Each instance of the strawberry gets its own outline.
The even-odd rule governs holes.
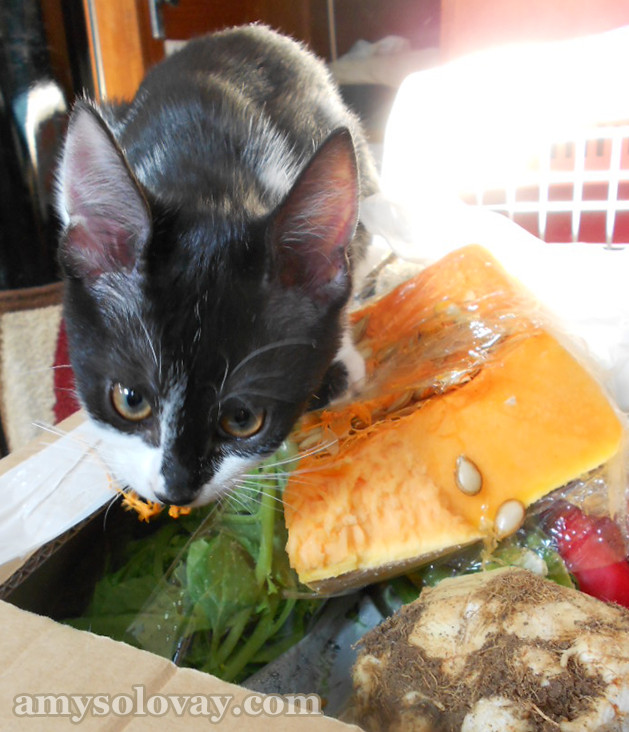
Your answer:
[[[629,565],[626,554],[626,547],[620,527],[611,518],[588,515],[575,506],[563,501],[558,501],[555,506],[546,513],[542,521],[543,526],[553,539],[566,565],[577,581],[580,590],[599,599],[616,603],[629,607]]]

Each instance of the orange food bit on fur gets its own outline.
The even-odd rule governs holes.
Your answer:
[[[123,495],[122,504],[126,510],[132,510],[137,512],[140,521],[148,522],[162,512],[164,506],[158,502],[146,501],[133,491],[124,491],[121,489],[116,489]],[[168,515],[172,518],[176,519],[182,516],[190,515],[191,507],[186,507],[170,505],[168,509]]]
[[[137,512],[140,521],[148,522],[153,518],[161,513],[163,507],[161,503],[144,500],[133,491],[125,491],[118,489],[122,496],[122,503],[124,510],[132,510]]]
[[[172,518],[179,518],[180,516],[184,516],[189,515],[192,509],[189,506],[185,507],[180,506],[170,505],[168,511],[169,516]]]

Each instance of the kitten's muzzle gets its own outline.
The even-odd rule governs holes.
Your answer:
[[[155,491],[156,497],[160,502],[173,505],[184,506],[191,503],[197,498],[200,491],[200,486],[189,470],[180,464],[179,461],[173,458],[169,458],[164,460],[161,470],[161,473],[164,480],[164,487],[162,491]]]

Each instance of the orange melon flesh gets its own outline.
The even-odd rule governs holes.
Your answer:
[[[287,553],[302,582],[320,590],[359,585],[418,564],[440,554],[491,535],[497,510],[507,499],[516,499],[527,506],[555,489],[610,460],[620,449],[624,428],[611,404],[594,378],[558,341],[530,316],[531,304],[522,290],[499,267],[489,254],[479,247],[469,247],[428,268],[402,291],[396,291],[357,316],[369,318],[364,342],[370,345],[369,378],[384,396],[372,395],[362,402],[306,416],[295,437],[322,434],[324,446],[334,442],[334,447],[305,456],[285,490],[285,514],[288,531]],[[474,462],[482,476],[482,488],[476,496],[463,494],[455,479],[457,457],[461,455]],[[470,372],[456,368],[470,359],[468,346],[478,346],[475,337],[498,311],[501,330],[498,340],[487,339],[485,351],[475,354]],[[387,326],[387,313],[399,323],[399,348],[379,375],[379,359],[391,350],[391,331]],[[444,362],[455,376],[442,393],[428,379],[430,371],[442,385]],[[399,400],[400,384],[406,392],[419,383],[421,387],[409,404]],[[444,302],[448,303],[450,326],[440,320]],[[402,410],[385,411],[396,399]],[[472,312],[472,328],[460,328]],[[427,346],[433,358],[422,359]],[[448,348],[438,356],[440,341]],[[451,345],[454,331],[458,350]]]

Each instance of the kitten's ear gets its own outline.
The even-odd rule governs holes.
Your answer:
[[[80,101],[75,107],[70,120],[59,173],[58,212],[67,229],[60,247],[61,264],[70,276],[93,279],[106,272],[125,270],[130,271],[134,266],[150,235],[151,220],[148,205],[113,136],[96,110],[86,103]]]
[[[319,148],[299,176],[292,189],[275,214],[271,226],[271,240],[280,281],[283,286],[299,288],[315,300],[324,303],[330,303],[349,294],[351,283],[347,250],[355,231],[358,214],[358,180],[356,159],[352,139],[348,130],[340,129],[329,136]]]

